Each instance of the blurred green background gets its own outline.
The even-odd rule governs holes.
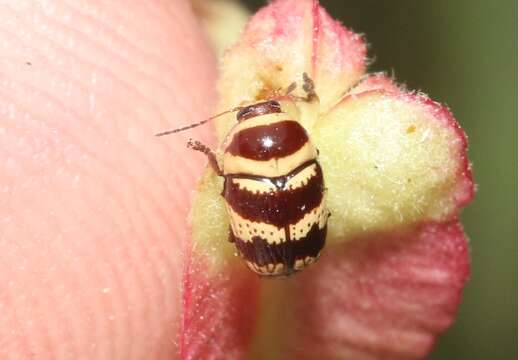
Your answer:
[[[479,187],[475,200],[463,213],[464,226],[471,241],[472,263],[472,278],[467,287],[456,323],[441,339],[431,359],[518,359],[518,90],[518,1],[507,0],[493,1],[474,0],[440,1],[368,1],[321,0],[322,5],[336,18],[340,19],[346,26],[365,35],[370,45],[369,56],[375,60],[369,70],[394,72],[398,81],[407,84],[409,89],[422,90],[436,100],[448,105],[468,134],[470,147],[470,158],[474,165],[475,177]],[[253,10],[262,5],[266,1],[246,0],[246,4]]]

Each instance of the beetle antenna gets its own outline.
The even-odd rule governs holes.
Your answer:
[[[175,129],[155,134],[155,136],[162,136],[180,132],[186,130],[202,125],[212,120],[228,113],[234,112],[243,109],[243,107],[239,106],[226,111],[220,113],[210,117],[197,123],[192,124],[190,125]]]

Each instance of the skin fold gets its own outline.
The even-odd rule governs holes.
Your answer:
[[[188,3],[180,0],[134,2],[86,1],[12,1],[0,3],[0,205],[0,359],[170,359],[176,357],[182,261],[182,254],[189,232],[187,219],[194,188],[202,170],[203,160],[185,146],[189,136],[213,146],[209,125],[163,138],[153,137],[154,133],[202,120],[213,110],[215,75],[214,60]]]

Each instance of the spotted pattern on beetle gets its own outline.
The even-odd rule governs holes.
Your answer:
[[[303,269],[317,260],[324,245],[327,229],[328,210],[325,205],[324,181],[322,171],[317,159],[317,151],[302,125],[280,110],[280,104],[275,100],[251,105],[243,112],[247,116],[237,116],[238,123],[229,133],[224,145],[223,166],[224,186],[223,193],[230,222],[230,241],[234,243],[240,255],[251,270],[262,276],[288,275]]]

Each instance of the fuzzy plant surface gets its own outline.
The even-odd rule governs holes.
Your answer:
[[[266,281],[247,270],[228,240],[229,226],[222,191],[222,180],[209,167],[200,181],[192,211],[192,238],[184,268],[182,298],[183,314],[179,337],[180,357],[185,359],[421,359],[430,353],[437,339],[453,322],[469,272],[469,256],[467,240],[459,220],[459,211],[473,199],[474,189],[465,134],[448,109],[421,93],[407,90],[383,73],[367,74],[366,41],[333,19],[316,0],[275,0],[253,16],[238,40],[222,57],[219,83],[219,110],[224,111],[242,104],[277,98],[288,102],[289,113],[305,127],[319,151],[318,159],[324,171],[327,204],[332,215],[329,220],[326,245],[318,262],[295,276]],[[310,106],[297,98],[306,96],[300,84],[303,72],[313,79],[319,102]],[[216,126],[220,144],[236,122],[234,113],[216,119]],[[288,97],[283,93],[294,81],[299,85]]]

